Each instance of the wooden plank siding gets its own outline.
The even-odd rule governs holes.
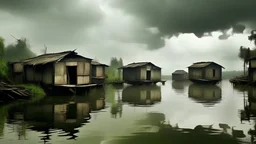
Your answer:
[[[14,63],[13,66],[13,72],[18,73],[24,72],[23,71],[23,64],[21,63]]]
[[[221,80],[222,78],[222,69],[221,67],[217,65],[212,64],[208,66],[203,68],[189,68],[189,79],[199,79],[216,80]],[[215,69],[215,75],[214,77],[213,72]]]
[[[161,69],[159,69],[149,64],[141,67],[131,68],[124,68],[123,71],[123,80],[133,82],[131,81],[137,82],[142,81],[146,81],[147,77],[147,70],[150,70],[151,72],[151,81],[161,81]]]
[[[59,63],[55,63],[55,73],[54,84],[58,85],[63,84],[67,84],[67,78],[66,67],[66,63],[64,62],[57,62]]]
[[[127,68],[123,70],[123,78],[124,80],[135,81],[140,81],[141,79],[141,72],[140,74],[141,70],[140,68],[136,68],[132,69],[131,68]]]
[[[103,66],[96,66],[96,77],[104,77],[104,75],[103,70],[104,70]]]
[[[91,66],[90,62],[78,62],[77,69],[77,84],[89,84],[91,81]]]

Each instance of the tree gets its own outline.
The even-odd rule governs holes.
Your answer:
[[[245,74],[246,65],[248,64],[249,60],[250,56],[251,58],[250,52],[251,52],[250,48],[246,48],[242,46],[240,48],[239,55],[238,53],[239,58],[243,60],[244,62],[244,76]]]
[[[29,58],[36,56],[36,54],[31,51],[30,48],[30,47],[26,39],[24,38],[20,39],[17,39],[16,43],[15,44],[11,44],[6,47],[5,49],[4,58],[7,61],[18,61]]]
[[[3,59],[4,53],[4,49],[5,45],[4,44],[4,40],[1,36],[0,39],[0,60]]]
[[[255,46],[256,44],[256,30],[252,30],[251,33],[250,37],[249,35],[248,38],[250,41],[254,41]]]
[[[122,67],[123,65],[123,61],[121,57],[119,59],[119,67]],[[121,69],[118,69],[118,74],[120,80],[121,78]]]

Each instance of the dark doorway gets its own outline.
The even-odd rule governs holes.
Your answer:
[[[215,69],[213,69],[213,77],[215,77]]]
[[[77,66],[67,66],[67,80],[68,84],[77,84]]]
[[[152,71],[148,70],[146,72],[146,80],[151,80],[151,72]]]
[[[77,117],[77,105],[75,104],[69,104],[67,107],[67,113],[66,118],[69,119],[76,119]]]

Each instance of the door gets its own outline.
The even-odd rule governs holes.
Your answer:
[[[77,66],[67,66],[67,80],[68,84],[71,84],[76,85],[77,83]]]
[[[151,72],[152,71],[148,70],[146,72],[146,80],[151,80]]]

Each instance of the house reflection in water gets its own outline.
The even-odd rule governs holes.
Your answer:
[[[196,84],[194,83],[189,86],[188,94],[189,98],[190,98],[194,100],[199,103],[203,103],[205,107],[206,106],[211,106],[215,104],[216,103],[220,102],[220,101],[222,97],[222,92],[221,88],[215,85],[208,85]]]
[[[97,87],[99,88],[94,88],[90,90],[88,94],[90,101],[91,110],[93,111],[97,111],[105,108],[105,91],[103,87]]]
[[[254,87],[247,87],[243,89],[247,92],[248,96],[249,97],[246,97],[246,93],[245,93],[244,94],[244,107],[241,111],[240,109],[240,119],[242,124],[244,120],[245,121],[249,121],[250,123],[251,118],[254,118],[255,121],[256,113],[256,88]],[[251,128],[248,132],[248,134],[249,134],[251,138],[251,142],[254,143],[255,143],[256,131],[256,124],[253,125],[255,126]]]
[[[172,81],[172,88],[173,88],[175,92],[180,93],[184,93],[185,92],[185,88],[188,87],[191,82],[189,81]]]
[[[122,101],[127,103],[132,104],[135,106],[145,106],[152,105],[156,103],[161,101],[161,87],[154,85],[145,85],[141,86],[129,86],[123,89],[122,96]]]
[[[96,101],[96,104],[90,104],[91,101],[86,97],[82,96],[70,97],[48,97],[43,98],[43,100],[37,103],[15,107],[9,110],[9,120],[22,120],[28,124],[29,129],[42,132],[45,134],[42,136],[41,140],[46,141],[50,140],[51,134],[51,129],[56,130],[62,130],[62,132],[57,135],[61,137],[65,137],[68,139],[76,139],[76,135],[80,130],[76,128],[82,127],[91,118],[90,115],[91,109],[99,110],[105,106],[105,104],[102,100],[98,101],[94,99],[93,103]]]
[[[251,117],[255,117],[256,115],[256,88],[254,87],[250,87],[246,89],[247,95],[248,93],[248,98],[246,98],[246,94],[244,92],[244,106],[243,110],[240,111],[240,115],[241,123],[244,121],[250,121]]]

